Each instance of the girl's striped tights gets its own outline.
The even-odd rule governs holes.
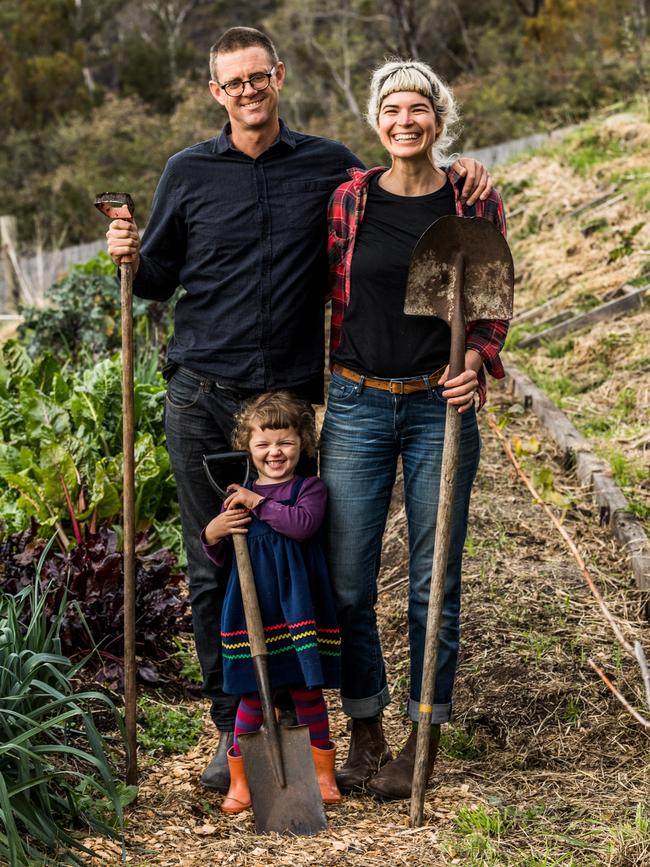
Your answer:
[[[304,687],[293,687],[288,690],[295,704],[298,723],[309,727],[311,745],[320,749],[327,749],[331,746],[327,706],[321,688],[308,689]],[[239,735],[257,731],[261,727],[263,720],[261,704],[258,692],[256,692],[243,695],[240,700],[235,721],[234,740],[232,751],[232,755],[237,756],[241,754],[238,743]]]

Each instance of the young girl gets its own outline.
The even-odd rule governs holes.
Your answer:
[[[302,478],[294,474],[302,449],[309,456],[316,455],[316,436],[313,415],[307,405],[285,392],[263,394],[246,404],[238,417],[233,439],[234,447],[249,451],[258,478],[247,487],[233,484],[221,512],[203,530],[202,541],[208,557],[222,565],[232,534],[247,534],[267,646],[269,675],[272,689],[287,687],[295,704],[298,723],[308,725],[318,781],[324,803],[336,803],[341,797],[334,778],[335,745],[330,741],[327,709],[322,689],[339,687],[340,641],[329,578],[318,532],[325,513],[327,490],[319,477]],[[221,810],[235,814],[250,806],[250,796],[237,736],[258,730],[262,723],[262,711],[253,669],[237,571],[234,563],[223,607],[221,627],[225,692],[241,696],[235,724],[234,744],[227,756],[232,781]]]

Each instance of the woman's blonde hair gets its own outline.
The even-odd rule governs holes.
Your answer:
[[[251,432],[254,425],[262,429],[280,430],[286,428],[293,428],[300,437],[301,448],[310,458],[317,454],[317,438],[313,409],[305,402],[300,400],[287,391],[276,391],[260,395],[246,402],[236,417],[236,425],[232,439],[234,448],[248,451]]]
[[[456,135],[459,116],[457,104],[450,89],[428,64],[420,61],[403,60],[398,57],[386,62],[374,72],[371,80],[366,118],[373,129],[378,132],[378,118],[383,100],[390,94],[398,92],[416,92],[427,98],[433,107],[439,127],[436,140],[432,150],[432,159],[436,165],[448,165],[456,158],[447,153]]]

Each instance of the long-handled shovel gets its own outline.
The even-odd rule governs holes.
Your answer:
[[[457,376],[465,369],[465,322],[480,319],[509,319],[512,315],[514,272],[512,257],[505,239],[491,222],[485,219],[446,216],[433,223],[419,239],[410,264],[404,310],[406,314],[436,316],[450,324],[451,340],[449,379]],[[426,635],[410,818],[413,827],[422,826],[426,783],[426,769],[430,744],[430,730],[435,686],[440,624],[449,547],[462,418],[455,406],[448,404],[447,409]]]
[[[310,747],[308,726],[282,727],[278,725],[273,704],[267,665],[267,651],[259,605],[246,537],[242,535],[232,534],[253,666],[262,706],[264,723],[259,731],[238,737],[252,799],[257,834],[276,832],[282,834],[313,835],[326,829],[327,824]],[[203,463],[209,481],[222,499],[226,498],[228,484],[235,483],[245,485],[249,474],[248,456],[245,451],[204,456]]]
[[[136,628],[135,545],[134,449],[133,333],[132,292],[133,275],[131,263],[125,263],[120,266],[121,280],[122,383],[123,451],[123,524],[124,638],[124,685],[125,723],[128,751],[126,781],[133,786],[137,781],[136,690]],[[97,195],[94,204],[103,214],[111,219],[132,219],[134,215],[134,204],[129,193],[103,193]]]

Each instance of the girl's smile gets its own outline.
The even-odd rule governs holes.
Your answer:
[[[295,468],[300,457],[301,443],[299,436],[293,427],[275,430],[253,426],[250,433],[249,448],[253,462],[258,474],[258,483],[263,484],[280,484],[293,478]]]

